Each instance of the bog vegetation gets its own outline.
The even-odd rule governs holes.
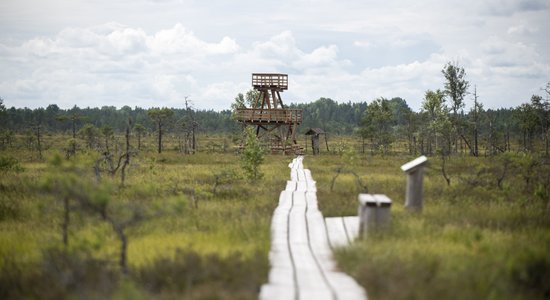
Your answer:
[[[14,159],[2,159],[0,221],[1,230],[0,239],[0,296],[4,299],[54,299],[78,297],[90,298],[131,297],[174,299],[189,298],[256,298],[258,288],[267,275],[269,242],[269,221],[280,187],[286,180],[279,175],[287,170],[285,157],[274,157],[264,164],[262,184],[257,186],[248,183],[232,153],[219,153],[215,155],[205,152],[184,156],[174,150],[156,154],[156,139],[145,139],[143,147],[152,151],[131,153],[131,158],[126,170],[126,178],[122,186],[121,167],[116,172],[118,157],[110,162],[110,155],[79,148],[68,160],[62,150],[65,137],[54,135],[44,140],[53,147],[45,151],[43,160],[30,160],[28,151],[7,150],[2,153]],[[124,140],[124,136],[115,136],[114,144]]]
[[[270,218],[288,176],[289,157],[270,154],[250,130],[244,131],[232,119],[231,111],[216,112],[195,110],[188,98],[183,109],[114,107],[61,109],[55,105],[36,109],[6,108],[0,101],[0,299],[56,299],[69,298],[256,299],[261,284],[267,280]],[[327,216],[357,215],[357,193],[384,193],[394,201],[392,229],[382,234],[373,235],[336,252],[339,265],[364,285],[371,299],[476,299],[480,298],[539,299],[550,298],[550,167],[548,143],[550,119],[550,83],[519,107],[485,111],[476,88],[466,81],[464,69],[453,62],[443,68],[446,86],[426,92],[421,111],[413,112],[402,98],[380,98],[368,103],[339,103],[323,98],[309,104],[292,105],[305,110],[301,131],[317,126],[326,130],[328,139],[319,156],[308,156],[304,162],[317,182],[320,210]],[[403,210],[405,179],[398,166],[421,154],[429,155],[430,163],[425,176],[425,208],[423,214],[409,214]],[[237,96],[234,107],[248,104],[253,92]],[[300,141],[308,155],[309,140]],[[471,110],[464,111],[466,101],[472,101]]]

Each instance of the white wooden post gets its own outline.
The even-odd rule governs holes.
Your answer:
[[[424,167],[427,163],[427,156],[421,156],[401,166],[401,168],[407,175],[407,180],[406,197],[405,206],[408,210],[412,211],[416,211],[421,212],[423,205],[422,193],[423,194],[423,172]]]
[[[386,195],[378,194],[359,194],[358,198],[359,204],[358,215],[359,213],[359,236],[366,236],[369,231],[383,229],[389,226],[391,219],[391,215],[390,210],[392,201]]]

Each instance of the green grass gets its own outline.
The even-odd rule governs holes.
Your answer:
[[[109,210],[120,218],[128,217],[134,207],[143,207],[145,212],[161,211],[162,214],[127,229],[129,276],[122,275],[118,266],[119,242],[110,225],[96,215],[76,210],[71,216],[68,249],[62,246],[60,226],[63,210],[61,193],[48,193],[44,187],[46,179],[76,175],[53,168],[49,163],[64,145],[63,135],[46,136],[44,159],[39,161],[36,153],[20,145],[2,152],[1,156],[18,158],[22,170],[14,169],[0,173],[0,299],[112,298],[117,299],[256,299],[262,282],[267,281],[270,221],[280,193],[289,177],[288,163],[292,157],[269,155],[261,169],[266,174],[261,181],[253,184],[233,176],[231,171],[240,172],[239,157],[233,153],[234,143],[224,152],[212,144],[222,144],[224,137],[200,137],[201,151],[195,155],[184,155],[176,151],[177,143],[173,138],[167,137],[164,154],[155,154],[154,136],[144,138],[144,149],[133,159],[127,175],[126,187],[118,188],[119,178],[102,175],[104,184],[96,185],[92,166],[98,152],[80,149],[78,156],[72,159],[77,178],[75,182],[93,194],[109,193]],[[335,251],[339,267],[353,276],[365,287],[371,299],[542,299],[550,297],[550,254],[549,167],[544,159],[525,156],[475,158],[458,156],[451,157],[446,167],[452,181],[449,187],[441,175],[441,159],[431,158],[424,180],[424,211],[420,214],[409,214],[404,207],[406,177],[398,167],[414,157],[398,154],[383,156],[358,153],[347,155],[358,149],[357,141],[348,138],[334,137],[329,145],[333,153],[306,157],[304,162],[317,182],[319,206],[325,216],[357,215],[357,195],[366,186],[369,192],[386,194],[393,200],[391,229],[371,235],[347,248]],[[501,187],[497,186],[496,178],[501,174],[506,158],[512,162]],[[332,179],[345,160],[349,162],[331,190]],[[229,176],[221,181],[215,195],[213,189],[217,175]],[[359,176],[363,186],[357,185],[357,179],[349,170]],[[531,160],[540,163],[532,168],[528,167]]]
[[[345,249],[338,249],[336,256],[341,268],[352,275],[365,287],[371,299],[544,299],[550,297],[550,213],[547,200],[538,196],[535,185],[542,183],[548,174],[548,165],[542,164],[536,169],[529,185],[525,182],[521,167],[514,164],[503,183],[503,188],[499,190],[496,180],[502,170],[502,158],[488,158],[454,157],[448,162],[447,171],[451,177],[451,185],[447,186],[440,172],[441,163],[438,158],[430,158],[431,164],[426,171],[424,185],[424,211],[420,214],[412,214],[404,210],[405,187],[406,179],[399,166],[408,161],[409,157],[397,156],[377,157],[367,156],[362,158],[351,169],[361,176],[368,186],[369,192],[386,194],[393,200],[391,228],[385,232],[375,233]],[[334,190],[330,192],[330,183],[341,160],[336,156],[308,157],[305,161],[317,182],[320,208],[326,216],[357,215],[357,195],[360,191],[353,176],[348,174],[337,179]]]
[[[234,178],[222,183],[214,194],[215,175],[225,170],[240,172],[239,157],[231,153],[184,155],[171,151],[160,154],[143,152],[134,158],[128,172],[125,188],[117,188],[119,178],[102,174],[103,181],[111,186],[110,209],[123,218],[134,205],[163,210],[161,215],[127,228],[130,277],[125,280],[118,271],[119,241],[110,226],[98,217],[76,210],[72,213],[69,231],[69,249],[59,251],[54,249],[63,249],[61,237],[62,199],[60,195],[46,193],[43,187],[45,179],[57,175],[60,171],[47,166],[57,150],[45,151],[45,159],[39,162],[24,151],[3,153],[18,158],[24,171],[1,173],[0,248],[0,298],[63,298],[82,293],[91,297],[112,297],[135,293],[146,297],[175,298],[256,298],[261,284],[267,280],[270,222],[272,213],[277,204],[280,191],[284,188],[287,178],[289,157],[269,156],[261,169],[266,175],[260,182],[250,183],[241,178]],[[87,272],[85,265],[96,265],[98,269],[90,267],[93,272],[114,274],[113,285],[106,285],[86,276],[81,280],[90,281],[77,286],[61,286],[50,292],[39,290],[46,285],[32,285],[37,280],[45,280],[53,285],[60,284],[55,274],[51,274],[50,263],[70,266]],[[78,181],[92,186],[95,179],[92,167],[95,154],[80,154],[73,159],[78,167]],[[191,284],[186,283],[184,278],[166,278],[160,267],[175,267],[172,272],[185,274],[204,273],[199,281]],[[155,288],[149,287],[143,278],[159,281]],[[223,277],[220,273],[241,276],[242,281]],[[243,270],[229,270],[237,265]],[[56,258],[50,257],[53,250]],[[18,282],[9,282],[16,277]]]

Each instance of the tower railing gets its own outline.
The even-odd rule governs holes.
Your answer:
[[[279,123],[300,124],[302,121],[302,109],[273,109],[251,108],[243,108],[235,110],[235,116],[236,120],[240,122],[251,123]]]
[[[252,85],[254,88],[259,90],[263,89],[288,90],[288,74],[281,74],[259,73],[253,73],[252,76]]]

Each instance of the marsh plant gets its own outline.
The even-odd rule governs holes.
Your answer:
[[[354,176],[356,180],[356,184],[360,189],[362,193],[368,193],[368,188],[361,178],[357,173],[353,167],[356,165],[359,159],[358,154],[345,143],[340,142],[336,150],[339,155],[339,164],[335,169],[335,173],[332,178],[330,186],[330,190],[333,191],[337,179],[340,175],[345,174],[350,174]]]
[[[453,179],[449,186],[441,173],[442,161],[434,157],[426,171],[424,181],[424,210],[422,214],[409,214],[404,208],[406,177],[400,169],[401,165],[411,159],[406,157],[362,156],[350,168],[356,172],[365,172],[370,192],[385,194],[392,199],[392,228],[383,234],[373,234],[347,248],[336,250],[337,261],[342,269],[355,277],[366,289],[370,298],[379,299],[547,299],[550,295],[550,259],[548,255],[550,240],[550,209],[547,184],[550,166],[546,157],[520,153],[509,153],[488,158],[451,156],[445,160],[446,169]],[[352,189],[354,177],[342,174],[338,184],[331,191],[330,186],[333,175],[331,170],[339,166],[339,161],[332,156],[307,157],[305,162],[317,182],[320,209],[325,216],[356,215],[358,188]]]
[[[263,174],[260,170],[260,165],[264,162],[265,156],[265,151],[262,147],[252,127],[247,127],[245,131],[245,137],[246,141],[243,150],[241,154],[241,166],[244,172],[244,176],[250,181],[256,181],[262,179]]]
[[[155,136],[145,137],[141,152],[130,149],[131,161],[127,166],[124,188],[118,176],[109,176],[105,164],[98,181],[93,166],[102,156],[103,140],[95,139],[95,149],[88,149],[84,139],[73,140],[62,134],[44,134],[44,160],[33,160],[24,144],[24,135],[15,135],[11,147],[6,141],[0,162],[0,299],[130,298],[135,299],[256,299],[261,284],[266,281],[269,267],[270,221],[279,195],[289,177],[289,156],[263,154],[263,159],[254,159],[263,176],[259,184],[250,184],[240,159],[245,155],[205,149],[208,142],[199,143],[196,155],[185,155],[173,149],[177,138],[165,135],[166,152],[157,153]],[[383,235],[373,235],[345,249],[337,250],[338,267],[354,276],[373,299],[548,299],[550,237],[549,158],[535,153],[513,153],[472,156],[452,153],[446,157],[445,169],[452,181],[449,186],[441,175],[442,161],[436,156],[432,156],[424,178],[424,212],[418,215],[407,214],[403,207],[405,193],[406,177],[399,167],[414,157],[401,153],[373,154],[361,152],[361,144],[351,137],[336,137],[331,140],[332,153],[324,152],[317,156],[307,156],[304,163],[317,183],[319,206],[324,216],[351,216],[357,214],[357,195],[368,184],[368,192],[386,194],[392,199],[392,228]],[[200,136],[201,140],[219,144],[229,137],[219,136]],[[127,150],[110,140],[110,149],[118,158]],[[120,129],[114,133],[117,140],[124,141],[126,132]],[[70,141],[77,142],[76,152],[72,152]],[[342,170],[331,187],[336,171],[343,166]],[[361,185],[352,171],[361,177]]]
[[[267,276],[269,241],[269,219],[278,193],[285,179],[277,175],[287,169],[286,157],[274,157],[267,162],[269,166],[264,173],[267,188],[248,184],[240,171],[238,155],[218,153],[213,156],[202,151],[192,156],[170,151],[160,154],[144,151],[135,154],[130,148],[118,147],[121,155],[129,148],[132,156],[131,163],[127,165],[125,183],[121,186],[119,177],[110,175],[102,153],[95,149],[78,149],[73,153],[69,144],[70,156],[54,148],[44,151],[45,161],[31,160],[26,152],[8,151],[1,156],[0,190],[0,299],[126,298],[139,299],[159,298],[168,299],[224,298],[255,299],[260,286]],[[49,142],[61,148],[66,141],[54,135]],[[103,161],[99,179],[95,173],[94,166],[98,160]],[[113,151],[117,149],[112,144],[108,147]],[[116,175],[122,171],[122,163]]]

